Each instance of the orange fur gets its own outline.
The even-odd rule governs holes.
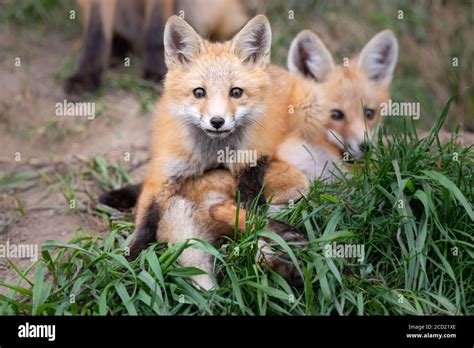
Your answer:
[[[362,105],[369,107],[375,110],[376,115],[379,114],[380,105],[388,100],[389,96],[389,85],[383,85],[381,86],[369,80],[365,74],[358,69],[354,60],[349,63],[349,67],[337,66],[329,74],[326,81],[322,82],[320,86],[320,102],[321,112],[326,115],[329,115],[331,109],[341,109],[346,115],[346,122],[340,122],[332,120],[328,117],[325,123],[325,127],[335,130],[339,134],[345,139],[354,137],[363,142],[366,125],[369,132],[374,129],[377,118],[375,117],[371,120],[364,119],[362,112]]]

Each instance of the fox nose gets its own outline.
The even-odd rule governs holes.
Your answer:
[[[211,125],[216,129],[217,129],[221,128],[224,124],[225,123],[225,119],[221,117],[217,116],[213,117],[210,120]]]

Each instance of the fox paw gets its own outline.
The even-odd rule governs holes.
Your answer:
[[[259,251],[257,254],[257,261],[261,262],[264,267],[271,269],[286,279],[289,284],[297,287],[303,284],[302,274],[298,270],[290,258],[288,254],[282,251],[276,251],[268,244],[272,241],[267,238],[261,238],[259,241]],[[276,233],[288,243],[297,243],[297,245],[292,245],[291,248],[302,248],[307,245],[308,241],[307,237],[300,231],[294,227],[279,221],[271,220],[267,227],[267,229]]]

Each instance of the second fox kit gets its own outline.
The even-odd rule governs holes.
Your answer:
[[[375,125],[375,118],[380,104],[388,99],[390,81],[396,64],[398,49],[396,40],[391,32],[385,31],[378,34],[366,45],[357,59],[352,60],[349,67],[335,66],[330,54],[318,37],[310,31],[303,31],[296,37],[291,46],[288,61],[290,70],[307,78],[303,79],[279,69],[270,69],[271,81],[283,81],[289,88],[290,102],[296,111],[293,116],[301,120],[276,147],[281,158],[292,163],[312,180],[331,174],[322,172],[324,166],[340,159],[340,152],[349,147],[356,157],[361,156],[366,132],[371,132]],[[190,238],[199,238],[213,241],[221,235],[231,232],[236,212],[233,200],[236,188],[235,179],[227,171],[220,170],[207,173],[201,178],[191,179],[181,188],[180,195],[173,197],[161,220],[159,238],[164,241],[177,242]],[[284,203],[288,199],[295,199],[295,190],[291,188],[293,172],[289,173],[271,161],[265,179],[275,191],[278,203]],[[139,185],[115,191],[117,197],[109,194],[105,202],[113,206],[132,207],[139,191]],[[209,272],[212,267],[212,258],[201,251],[187,248],[180,261],[185,264],[199,267]],[[279,230],[277,225],[270,228],[281,232],[291,240],[303,240],[292,230]],[[238,221],[240,230],[245,229],[245,213],[242,209]],[[204,276],[198,276],[198,282],[204,287],[210,287],[210,280]],[[274,88],[282,88],[276,82]],[[300,185],[297,189],[305,191]]]
[[[184,20],[174,16],[168,20],[164,33],[165,59],[168,68],[163,95],[158,105],[153,137],[153,152],[148,174],[139,197],[135,233],[130,252],[132,259],[150,243],[156,241],[156,234],[162,212],[169,203],[169,199],[179,191],[181,182],[188,178],[202,176],[205,171],[222,167],[227,168],[237,179],[237,185],[246,203],[259,193],[261,184],[257,185],[257,189],[247,186],[248,180],[259,167],[251,167],[249,163],[219,162],[218,152],[228,150],[254,151],[256,158],[267,158],[281,167],[286,172],[299,172],[296,168],[279,161],[275,153],[276,145],[299,120],[289,115],[287,110],[291,95],[284,81],[272,80],[268,68],[271,40],[271,28],[265,16],[256,16],[231,41],[223,43],[211,43],[201,38]],[[294,175],[293,180],[295,186],[308,184],[303,175]]]

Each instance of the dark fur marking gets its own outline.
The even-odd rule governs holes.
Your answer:
[[[135,236],[133,241],[130,247],[130,254],[128,258],[129,260],[133,260],[139,255],[141,251],[147,248],[149,244],[157,241],[156,236],[160,219],[160,215],[158,203],[152,202],[147,208],[145,213],[138,226],[135,232]]]
[[[154,6],[150,18],[146,34],[145,45],[144,68],[144,78],[150,80],[160,83],[167,71],[164,61],[164,40],[163,42],[164,24],[163,19],[160,13],[159,6]]]
[[[133,47],[130,41],[129,41],[119,34],[114,33],[112,39],[112,59],[110,63],[111,66],[117,66],[123,64],[124,57],[125,59],[128,53],[132,51]]]
[[[103,72],[106,52],[106,44],[105,35],[103,31],[99,3],[93,3],[91,11],[90,18],[86,32],[84,50],[77,71],[71,77],[66,80],[64,88],[67,94],[75,94],[83,92],[94,92],[100,87]]]
[[[134,185],[129,185],[122,188],[106,192],[99,197],[99,202],[108,206],[115,208],[119,210],[124,210],[132,208],[136,205],[137,201],[142,189],[142,183]]]
[[[300,61],[297,62],[297,64],[302,71],[304,75],[311,78],[315,80],[319,80],[311,73],[307,65],[307,62],[310,58],[308,53],[301,43],[298,46],[298,50],[300,58]]]
[[[242,172],[238,178],[238,183],[237,187],[240,192],[240,200],[241,204],[245,207],[249,207],[252,202],[259,194],[262,190],[264,177],[268,163],[268,158],[265,156],[258,160],[256,167],[248,167]],[[262,205],[266,203],[265,197],[261,194],[258,199],[257,206]]]

